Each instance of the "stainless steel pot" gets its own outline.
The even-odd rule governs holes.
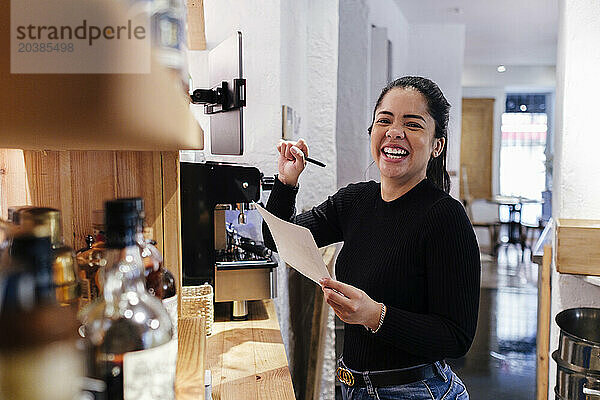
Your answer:
[[[600,375],[592,374],[584,368],[568,363],[560,359],[558,350],[551,355],[557,364],[557,376],[555,390],[556,400],[600,400]]]
[[[556,321],[561,330],[559,341],[558,358],[569,364],[584,368],[589,373],[596,373],[600,374],[600,309],[596,308],[574,308],[562,311],[556,317]]]

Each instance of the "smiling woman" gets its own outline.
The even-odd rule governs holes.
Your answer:
[[[267,204],[267,209],[281,218],[310,229],[319,247],[338,242],[345,242],[336,262],[337,280],[326,279],[321,282],[325,300],[345,324],[343,357],[339,360],[337,375],[341,381],[343,398],[357,400],[376,398],[381,400],[412,399],[468,399],[469,395],[461,381],[444,361],[446,357],[456,358],[464,355],[472,343],[477,322],[480,270],[479,251],[473,230],[461,203],[449,196],[449,179],[445,164],[449,104],[436,84],[424,77],[404,77],[390,83],[382,92],[377,103],[370,132],[372,158],[381,172],[381,182],[362,182],[348,185],[308,212],[294,216],[298,177],[305,167],[309,149],[303,140],[279,143],[279,173]],[[276,251],[268,226],[262,225],[266,245]]]
[[[372,125],[368,130],[371,136],[371,153],[382,174],[388,171],[385,161],[390,161],[381,147],[377,148],[378,143],[391,148],[400,147],[409,156],[411,151],[397,143],[403,142],[409,147],[414,144],[417,155],[413,157],[412,164],[408,176],[403,173],[405,181],[410,179],[419,181],[427,177],[448,194],[450,187],[450,180],[446,168],[446,151],[447,130],[450,105],[437,85],[428,79],[410,76],[401,78],[391,83],[383,90],[377,101],[374,112]],[[419,176],[412,176],[410,172],[419,172]],[[380,149],[383,154],[383,158],[379,156]],[[384,138],[379,137],[383,134]]]

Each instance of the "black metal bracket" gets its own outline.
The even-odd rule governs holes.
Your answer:
[[[229,82],[224,81],[219,85],[210,89],[195,89],[190,97],[192,104],[204,104],[204,110],[205,114],[212,114],[234,110],[246,106],[246,79],[238,78],[233,80],[233,88],[230,89]]]

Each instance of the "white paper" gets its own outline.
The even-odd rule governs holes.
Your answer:
[[[309,229],[283,220],[275,216],[257,204],[257,208],[270,229],[272,235],[278,250],[278,253],[282,260],[302,274],[318,284],[321,278],[331,278],[321,254]]]

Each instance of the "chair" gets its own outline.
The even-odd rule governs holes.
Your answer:
[[[530,239],[534,244],[539,235],[545,227],[545,222],[540,218],[535,223],[521,222],[521,235],[520,240],[522,249],[529,248],[531,251],[532,247],[532,244],[530,244]]]
[[[497,254],[497,250],[500,244],[498,239],[501,223],[497,218],[492,220],[482,220],[474,218],[472,206],[474,201],[479,200],[473,198],[470,194],[469,190],[466,166],[462,166],[461,170],[462,176],[462,184],[464,197],[462,200],[463,205],[474,229],[481,228],[485,228],[488,230],[490,241],[490,255],[494,256]],[[496,206],[496,216],[498,215],[497,206]]]
[[[474,229],[481,228],[485,228],[488,230],[490,241],[490,255],[495,256],[498,248],[501,243],[499,241],[499,234],[501,225],[500,221],[477,221],[473,219],[472,205],[473,199],[463,199],[463,204],[469,218]]]

